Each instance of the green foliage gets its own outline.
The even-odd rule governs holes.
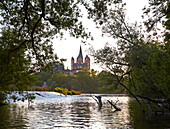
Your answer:
[[[63,88],[56,87],[54,90],[56,92],[62,93],[63,89]]]
[[[40,0],[34,1],[36,0],[19,1],[21,0],[12,1],[4,0],[0,2],[0,12],[1,20],[0,24],[2,29],[7,30],[11,30],[9,31],[13,32],[8,34],[14,36],[15,40],[13,42],[13,37],[8,38],[11,43],[13,47],[9,49],[12,53],[16,51],[17,52],[24,48],[24,52],[28,52],[24,56],[33,61],[32,64],[31,70],[35,71],[41,69],[41,65],[42,66],[50,67],[48,62],[59,62],[57,56],[53,54],[52,40],[57,33],[57,37],[63,37],[63,31],[69,31],[70,35],[76,37],[76,38],[81,37],[86,38],[90,36],[85,32],[85,30],[79,18],[81,17],[81,12],[79,6],[83,1],[79,1],[75,2],[72,0],[62,1]]]
[[[50,86],[50,87],[54,87],[58,84],[54,81],[53,80]]]
[[[35,82],[35,86],[42,86],[44,82],[40,80],[38,80]]]
[[[109,72],[103,71],[99,73],[98,76],[99,90],[100,92],[109,93],[125,93],[124,89],[121,87],[119,83],[117,83],[117,81],[114,76],[114,75]]]
[[[61,73],[59,74],[55,74],[53,77],[55,81],[56,81],[58,86],[60,86],[64,84],[66,80],[66,78],[67,78],[65,74]]]
[[[36,78],[32,75],[31,74],[29,70],[30,63],[31,61],[27,58],[25,56],[25,48],[21,47],[19,51],[12,52],[12,50],[15,46],[15,42],[17,42],[17,40],[13,31],[9,30],[2,30],[0,38],[0,79],[0,94],[3,96],[11,91],[16,91],[14,90],[20,91],[27,90],[29,85],[31,85],[33,81],[35,81]],[[6,97],[2,97],[1,103],[3,103],[5,98]]]
[[[165,0],[161,1],[162,0],[154,1],[150,0],[148,8],[144,8],[144,16],[147,16],[148,18],[144,23],[146,28],[142,28],[142,25],[128,23],[126,20],[125,4],[121,2],[118,4],[114,4],[110,10],[106,10],[101,14],[104,15],[107,13],[105,18],[97,16],[98,12],[94,12],[94,17],[97,21],[98,24],[102,21],[101,25],[103,34],[105,34],[114,38],[117,40],[117,48],[112,47],[107,44],[104,48],[96,51],[93,55],[96,62],[104,66],[108,72],[113,74],[114,79],[110,82],[116,82],[122,86],[138,101],[138,97],[142,97],[146,99],[157,104],[158,103],[152,100],[159,99],[168,100],[170,96],[170,86],[169,88],[170,80],[170,74],[169,76],[170,69],[170,65],[169,58],[170,60],[169,42],[170,44],[169,35],[169,20],[170,12],[169,10],[170,6],[169,2]],[[158,33],[159,30],[156,23],[161,23],[166,31],[161,32],[163,33]],[[163,108],[170,110],[170,105],[168,101],[165,101]],[[111,80],[105,77],[106,80],[107,88],[110,88],[109,81]],[[147,29],[147,33],[142,30]],[[162,40],[159,41],[160,37],[163,37]],[[105,81],[99,82],[104,84]]]
[[[126,57],[129,62],[128,62],[132,68],[133,70],[131,74],[131,78],[132,78],[136,85],[136,89],[134,90],[137,90],[138,94],[144,95],[150,97],[151,97],[150,93],[152,93],[152,97],[155,98],[159,97],[158,98],[162,97],[163,94],[168,97],[170,92],[169,90],[165,90],[170,88],[168,84],[170,80],[169,79],[169,65],[168,67],[169,61],[166,59],[168,58],[165,52],[159,49],[157,45],[152,43],[147,43],[149,44],[144,44],[135,48],[130,52],[131,54],[127,53]]]
[[[71,91],[72,95],[76,95],[76,91],[72,90]]]
[[[73,95],[72,92],[73,91],[67,91],[67,95]]]
[[[37,74],[38,78],[38,80],[40,80],[44,82],[48,82],[46,81],[51,77],[51,73],[42,71],[43,72],[41,72]]]
[[[65,60],[59,60],[57,56],[53,52],[52,40],[57,34],[57,37],[63,37],[63,31],[69,31],[70,35],[76,37],[88,38],[90,35],[86,33],[84,27],[79,19],[81,16],[81,12],[79,6],[81,4],[83,4],[83,1],[79,1],[75,2],[72,0],[61,1],[49,0],[28,0],[24,1],[16,0],[14,1],[4,0],[0,2],[0,18],[1,16],[0,26],[1,30],[0,39],[0,95],[4,96],[3,95],[12,90],[11,85],[15,86],[15,90],[27,90],[30,83],[35,81],[33,74],[43,68],[47,70],[53,70],[51,62],[61,63]],[[42,82],[37,82],[36,86],[42,84]],[[42,78],[43,81],[47,81],[46,78]],[[5,101],[3,99],[1,102]]]
[[[2,92],[0,92],[0,105],[2,104],[6,104],[5,103],[4,101],[6,100],[6,94]]]
[[[78,82],[79,82],[79,88],[78,86],[76,90],[81,90],[83,92],[90,93],[94,92],[98,92],[98,84],[97,79],[94,74],[93,72],[90,72],[86,69],[82,69],[82,71],[81,71],[76,74]]]
[[[50,87],[53,91],[57,85],[57,87],[66,88],[70,90],[75,90],[83,92],[98,92],[98,82],[96,74],[96,71],[92,70],[90,73],[87,69],[84,69],[78,73],[74,75],[66,75],[62,73],[57,73],[52,76],[53,75],[49,75],[48,78],[49,76],[48,80],[47,78],[48,73],[42,72],[41,72],[36,75],[39,81],[35,82],[36,87],[38,83],[39,84],[41,83],[38,82],[45,82],[47,79],[47,86]],[[41,86],[43,86],[42,85],[38,85]],[[47,76],[46,77],[45,77],[43,76]]]
[[[67,88],[63,88],[57,87],[53,90],[56,92],[61,93],[65,95],[81,95],[81,93],[77,91],[71,90],[70,92]]]

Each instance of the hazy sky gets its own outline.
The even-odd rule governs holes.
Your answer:
[[[92,45],[93,46],[95,50],[102,48],[105,44],[107,42],[110,44],[115,45],[115,41],[112,38],[104,37],[101,36],[101,31],[95,28],[95,24],[91,21],[87,20],[85,20],[85,26],[89,28],[88,31],[90,31],[92,34],[94,38],[94,40],[93,41],[89,40],[88,41],[91,45],[88,44],[86,45],[82,43],[81,44],[81,39],[78,39],[71,37],[67,34],[66,33],[64,37],[62,40],[58,39],[54,39],[53,44],[54,42],[54,51],[59,57],[60,58],[64,58],[68,60],[64,63],[66,69],[68,67],[70,70],[71,66],[71,57],[77,58],[77,57],[79,53],[80,45],[82,46],[83,57],[85,57],[88,53],[88,47],[89,49]],[[126,6],[128,18],[130,22],[141,21],[142,9],[148,2],[148,0],[125,0],[127,4]],[[90,56],[91,62],[91,68],[95,69],[100,71],[101,70],[100,66],[97,65],[92,62],[94,62],[93,57]]]

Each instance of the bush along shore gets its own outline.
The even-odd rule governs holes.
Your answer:
[[[53,90],[56,92],[66,95],[81,95],[81,92],[80,91],[76,91],[72,90],[70,91],[66,88],[57,87]]]

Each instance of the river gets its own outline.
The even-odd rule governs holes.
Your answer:
[[[143,115],[140,110],[136,102],[132,99],[126,96],[118,95],[102,95],[102,99],[103,105],[102,109],[98,112],[98,105],[94,99],[90,95],[86,94],[79,96],[59,96],[53,92],[40,92],[41,96],[37,96],[33,103],[28,106],[28,101],[22,102],[13,103],[6,105],[0,106],[0,128],[5,129],[11,128],[12,129],[25,129],[29,128],[34,129],[48,128],[52,129],[69,128],[81,128],[94,129],[117,128],[117,129],[121,128],[125,129],[129,128],[129,129],[133,128],[138,129],[163,129],[170,128],[170,115],[154,115],[148,114]],[[117,106],[123,111],[114,112],[114,108],[111,107],[107,100],[112,100],[113,103],[117,101]]]

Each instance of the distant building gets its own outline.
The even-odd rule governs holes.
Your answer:
[[[62,73],[64,69],[64,65],[62,64],[56,64],[52,62],[53,67],[54,65],[53,74],[58,73]]]
[[[47,88],[48,87],[46,82],[44,82],[43,86],[45,86]]]
[[[73,72],[69,69],[65,69],[63,73],[67,75],[71,74],[75,74],[73,73],[71,73]]]
[[[79,54],[77,58],[76,63],[73,57],[71,59],[71,73],[74,74],[80,71],[84,68],[88,69],[89,71],[90,69],[90,59],[87,54],[84,60],[84,63],[83,60],[82,49],[80,45],[80,49]]]
[[[49,68],[45,70],[50,71],[52,72],[52,76],[57,73],[62,73],[64,69],[64,65],[62,64],[51,62],[52,68],[53,69]],[[43,67],[40,71],[41,72],[45,71]]]

